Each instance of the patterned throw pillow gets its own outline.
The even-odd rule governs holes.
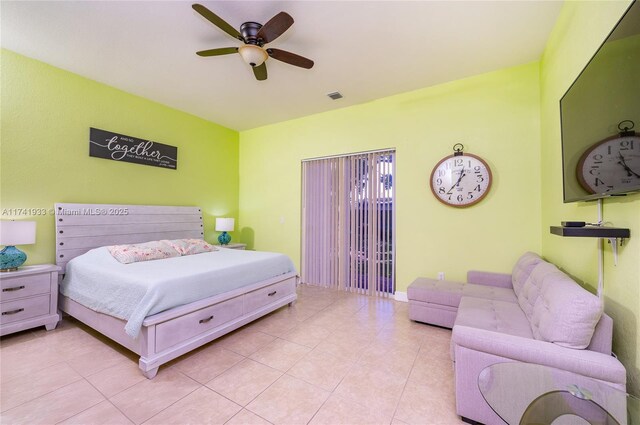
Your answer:
[[[201,239],[178,239],[176,240],[165,240],[161,242],[165,242],[178,252],[181,256],[217,251],[217,248],[209,244],[205,241]]]
[[[167,241],[153,241],[145,243],[126,245],[116,245],[107,247],[112,256],[121,263],[128,264],[138,262],[177,257],[181,255],[173,246],[167,243]]]

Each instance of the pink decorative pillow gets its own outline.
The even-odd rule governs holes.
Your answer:
[[[126,245],[116,245],[107,247],[112,256],[121,263],[128,264],[137,262],[154,260],[175,257],[179,257],[180,253],[171,245],[166,242],[168,241],[153,241],[145,243]]]
[[[178,239],[176,240],[165,240],[161,242],[165,242],[178,252],[181,256],[217,251],[217,248],[209,244],[205,241],[201,239]]]

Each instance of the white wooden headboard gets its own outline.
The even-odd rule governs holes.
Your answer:
[[[185,238],[204,239],[202,212],[199,207],[175,206],[113,205],[103,204],[82,204],[56,203],[55,208],[56,236],[56,264],[61,267],[63,273],[68,262],[75,257],[97,247],[108,245],[138,243],[164,239],[180,239]]]

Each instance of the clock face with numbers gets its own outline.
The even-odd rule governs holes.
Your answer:
[[[629,188],[637,188],[640,183],[640,136],[634,134],[630,136],[615,136],[602,140],[591,147],[580,157],[576,171],[577,178],[581,186],[590,194],[596,194],[622,190]]]
[[[434,168],[431,174],[430,186],[433,193],[439,201],[447,205],[455,207],[467,207],[477,203],[485,197],[490,189],[492,178],[491,172],[489,167],[485,161],[474,155],[465,153],[458,155],[453,155],[443,158]]]

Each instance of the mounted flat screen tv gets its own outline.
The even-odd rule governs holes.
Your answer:
[[[622,18],[562,98],[560,102],[561,111],[564,203],[583,201],[640,191],[640,1],[636,0],[631,4]]]

